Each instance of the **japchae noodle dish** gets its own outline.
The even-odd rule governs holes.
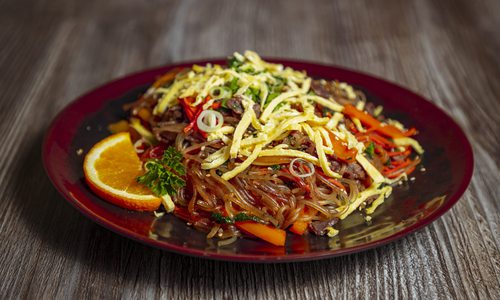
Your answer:
[[[255,52],[247,51],[243,54],[236,53],[228,59],[227,65],[208,64],[170,70],[159,78],[138,100],[124,107],[129,113],[128,128],[135,151],[143,163],[144,174],[136,180],[150,189],[151,193],[161,198],[165,212],[172,213],[197,229],[207,233],[207,238],[217,238],[220,245],[229,244],[242,236],[253,236],[279,246],[284,245],[287,231],[300,235],[307,234],[334,236],[338,233],[335,224],[359,209],[368,217],[391,193],[394,184],[406,179],[420,162],[423,149],[412,136],[418,134],[415,128],[406,129],[400,122],[384,117],[383,108],[370,102],[363,93],[344,82],[312,78],[303,71],[264,61]]]

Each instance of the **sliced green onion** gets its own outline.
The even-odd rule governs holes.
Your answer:
[[[230,88],[224,86],[221,86],[217,87],[212,87],[214,88],[210,89],[209,94],[210,95],[212,99],[223,99],[230,98],[232,95]]]

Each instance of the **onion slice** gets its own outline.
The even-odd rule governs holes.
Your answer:
[[[205,132],[213,132],[222,127],[224,120],[223,116],[220,112],[212,110],[205,110],[200,113],[200,114],[197,120],[197,125],[199,129]]]
[[[134,144],[134,149],[137,154],[141,154],[145,152],[145,149],[141,149],[140,147],[146,145],[151,145],[143,138],[139,138]]]
[[[312,163],[301,158],[294,158],[290,163],[289,167],[290,173],[294,176],[301,178],[309,177],[315,173],[315,168],[313,164]],[[294,165],[296,162],[300,162],[302,164],[306,165],[306,167],[310,170],[306,173],[304,173],[300,174],[295,171],[294,166]]]

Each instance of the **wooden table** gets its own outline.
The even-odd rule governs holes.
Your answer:
[[[500,298],[499,210],[500,158],[500,1],[433,0],[397,1],[252,1],[73,1],[61,0],[47,1],[0,1],[0,138],[0,238],[0,298],[204,298],[283,298],[287,299],[368,298]],[[78,95],[113,78],[146,68],[185,60],[228,55],[246,49],[254,49],[263,55],[312,60],[357,69],[394,81],[429,98],[455,118],[469,136],[475,150],[475,173],[471,185],[457,205],[444,216],[425,229],[384,247],[345,257],[306,263],[270,265],[226,263],[181,256],[151,248],[121,237],[89,221],[59,196],[44,173],[40,158],[41,139],[53,116]]]

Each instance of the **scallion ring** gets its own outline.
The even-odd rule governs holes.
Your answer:
[[[290,163],[289,167],[290,173],[294,176],[301,178],[303,178],[311,176],[315,173],[315,168],[313,164],[301,158],[294,158]],[[294,168],[294,166],[296,162],[300,162],[299,169],[300,171],[304,171],[306,173],[303,173],[299,174]]]
[[[197,125],[200,130],[206,132],[213,132],[222,127],[224,120],[223,116],[220,112],[212,110],[205,110],[200,113],[200,114],[197,120]]]
[[[219,87],[214,87],[210,89],[209,94],[210,95],[212,99],[226,99],[231,97],[232,96],[232,92],[231,91],[228,87],[222,86],[217,86]]]
[[[145,148],[144,150],[145,145],[149,145],[151,144],[144,139],[145,138],[140,138],[133,144],[136,153],[140,154],[145,152]]]

